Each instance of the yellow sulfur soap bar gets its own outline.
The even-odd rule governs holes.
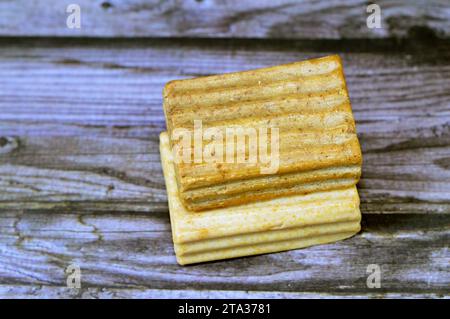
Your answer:
[[[342,189],[283,197],[224,208],[218,208],[194,213],[187,210],[180,199],[175,173],[173,158],[167,132],[163,132],[160,136],[160,151],[168,197],[173,240],[178,263],[182,265],[230,258],[288,250],[332,242],[350,237],[357,233],[360,229],[361,214],[359,208],[359,198],[355,185]]]
[[[212,154],[223,161],[195,161],[195,154],[200,159],[209,153],[204,150],[212,145],[211,139],[201,140],[196,152],[196,145],[188,145],[187,160],[175,163],[175,174],[181,202],[191,211],[208,211],[215,208],[235,206],[280,197],[351,187],[357,183],[361,174],[362,157],[343,71],[343,66],[339,56],[334,55],[321,58],[254,70],[190,79],[172,81],[166,84],[163,95],[165,117],[171,146],[181,148],[185,140],[179,136],[180,130],[186,130],[192,136],[214,130],[220,138],[218,148],[213,150]],[[238,161],[238,155],[233,152],[228,158],[223,154],[234,147],[223,147],[222,143],[234,140],[224,138],[232,128],[239,128],[245,131],[258,133],[258,142],[248,147],[242,161]],[[262,132],[268,132],[266,143],[262,143]],[[250,149],[257,154],[253,162]],[[266,162],[260,155],[269,154]]]

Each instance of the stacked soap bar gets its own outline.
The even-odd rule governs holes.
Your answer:
[[[188,161],[175,163],[175,172],[180,199],[189,210],[197,211],[242,204],[284,196],[350,187],[356,184],[361,174],[361,153],[340,59],[337,55],[328,57],[257,70],[169,82],[164,88],[164,108],[169,136],[173,137],[174,131],[181,128],[194,132],[196,121],[202,125],[202,129],[214,128],[220,130],[232,127],[254,128],[277,127],[279,164],[275,173],[267,174],[268,165],[260,161],[253,163]],[[181,140],[171,139],[171,147],[178,147]],[[258,154],[267,151],[257,144]]]
[[[173,238],[177,259],[180,264],[186,264],[286,250],[331,242],[352,236],[360,230],[359,197],[355,186],[360,177],[362,158],[340,59],[336,55],[323,58],[257,70],[169,82],[164,89],[164,108],[168,132],[163,132],[160,137],[160,149],[168,196]],[[237,153],[228,158],[229,147],[203,137],[213,132],[216,136],[227,136],[229,128],[249,129],[266,135],[259,135],[256,143],[246,145],[247,140],[232,135],[230,140],[236,140],[236,148],[241,147],[241,162]],[[261,154],[272,154],[271,161],[261,161]],[[207,159],[205,149],[217,157]],[[248,160],[256,153],[258,161]],[[227,153],[221,160],[217,154]]]
[[[194,212],[187,210],[181,202],[177,185],[173,160],[173,155],[170,148],[168,135],[165,131],[160,137],[160,150],[168,197],[173,239],[178,263],[182,265],[207,261],[273,252],[332,242],[350,237],[359,231],[361,215],[359,209],[359,197],[355,186],[344,189],[278,198],[267,201],[211,210],[202,212]]]

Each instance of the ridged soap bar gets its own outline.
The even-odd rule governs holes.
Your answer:
[[[269,127],[278,129],[278,162],[276,171],[268,173],[262,170],[269,164],[255,163],[188,161],[175,163],[175,178],[181,202],[190,210],[199,211],[244,204],[281,197],[335,189],[350,188],[358,182],[361,172],[361,153],[340,58],[336,55],[263,69],[168,82],[164,89],[164,108],[171,147],[179,146],[180,141],[172,138],[177,129],[184,129],[194,133],[196,120],[203,130],[214,128],[222,131],[229,127],[260,128]],[[264,151],[258,143],[258,154]],[[202,148],[208,143],[202,141]]]

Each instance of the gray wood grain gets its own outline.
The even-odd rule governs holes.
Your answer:
[[[450,88],[447,80],[450,76],[449,42],[435,42],[432,47],[405,43],[349,42],[343,45],[286,42],[236,41],[146,40],[138,42],[119,40],[112,45],[110,41],[28,40],[11,41],[3,39],[0,53],[0,209],[47,210],[51,212],[92,211],[130,211],[151,212],[168,210],[158,151],[158,133],[164,129],[161,93],[164,83],[172,79],[235,71],[285,63],[337,52],[343,57],[348,85],[364,156],[363,175],[360,186],[363,213],[450,213]],[[383,53],[390,48],[391,54]]]
[[[221,291],[227,297],[227,291],[241,291],[277,293],[295,293],[304,293],[364,295],[391,294],[427,294],[444,297],[449,295],[450,280],[448,243],[450,232],[450,215],[368,215],[364,216],[362,233],[350,239],[336,243],[280,253],[181,267],[176,264],[172,244],[168,213],[126,213],[104,214],[79,212],[52,214],[45,212],[3,212],[0,216],[0,294],[7,296],[15,292],[32,296],[46,295],[47,291],[61,296],[71,296],[73,292],[62,289],[66,282],[64,271],[69,264],[76,264],[81,268],[82,294],[106,297],[118,289],[126,289],[117,292],[118,296],[125,296],[134,290],[137,296],[153,296],[158,293],[145,290],[181,290],[171,295],[184,294],[189,295],[190,290],[210,290],[219,296]],[[366,287],[367,269],[368,264],[379,264],[382,272],[382,284],[380,289],[370,289]]]
[[[449,252],[450,218],[450,88],[447,80],[450,75],[450,43],[433,39],[429,41],[351,40],[321,42],[157,39],[130,40],[54,39],[4,39],[0,40],[0,297],[59,298],[178,298],[304,298],[313,297],[377,298],[409,297],[449,298],[450,294]],[[158,133],[164,129],[161,94],[164,83],[172,79],[235,71],[278,64],[329,54],[338,52],[342,57],[364,157],[363,177],[360,183],[363,216],[363,231],[355,237],[338,243],[299,250],[184,267],[177,266],[174,257],[166,199],[158,152]],[[73,290],[66,287],[65,268],[72,263],[79,264],[82,272],[82,290]],[[369,289],[366,285],[368,264],[379,264],[382,270],[382,285],[380,289]]]
[[[198,37],[267,38],[311,39],[372,38],[407,37],[427,37],[431,36],[446,37],[450,36],[450,7],[448,1],[443,0],[423,1],[375,1],[381,8],[382,29],[369,29],[366,24],[367,15],[366,8],[370,2],[359,0],[337,1],[258,0],[223,1],[215,0],[171,0],[167,1],[145,0],[126,1],[122,0],[78,0],[81,10],[81,29],[69,29],[66,25],[67,16],[66,9],[68,4],[75,3],[68,0],[0,1],[0,36],[54,36],[125,37]]]
[[[397,299],[401,298],[412,299],[422,299],[426,298],[433,299],[450,299],[449,294],[419,293],[363,293],[357,294],[335,293],[313,293],[291,292],[262,291],[204,290],[182,290],[158,289],[136,288],[88,288],[74,289],[65,287],[61,287],[37,285],[33,286],[21,285],[0,285],[0,297],[10,299],[39,299],[43,298],[52,299],[61,299],[65,298],[78,299],[154,299],[190,299],[194,298],[199,299],[293,299],[368,299],[382,298]]]

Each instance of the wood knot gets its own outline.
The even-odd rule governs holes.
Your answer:
[[[417,26],[413,26],[408,29],[408,36],[420,42],[424,42],[427,43],[431,42],[436,41],[439,37],[438,31],[431,28],[427,26],[423,26],[419,25]]]
[[[0,154],[4,154],[9,153],[13,151],[19,147],[19,142],[18,138],[10,137],[2,137],[4,136],[0,137]]]
[[[105,1],[101,3],[101,7],[106,10],[107,9],[112,8],[113,6],[113,4],[107,1]]]

